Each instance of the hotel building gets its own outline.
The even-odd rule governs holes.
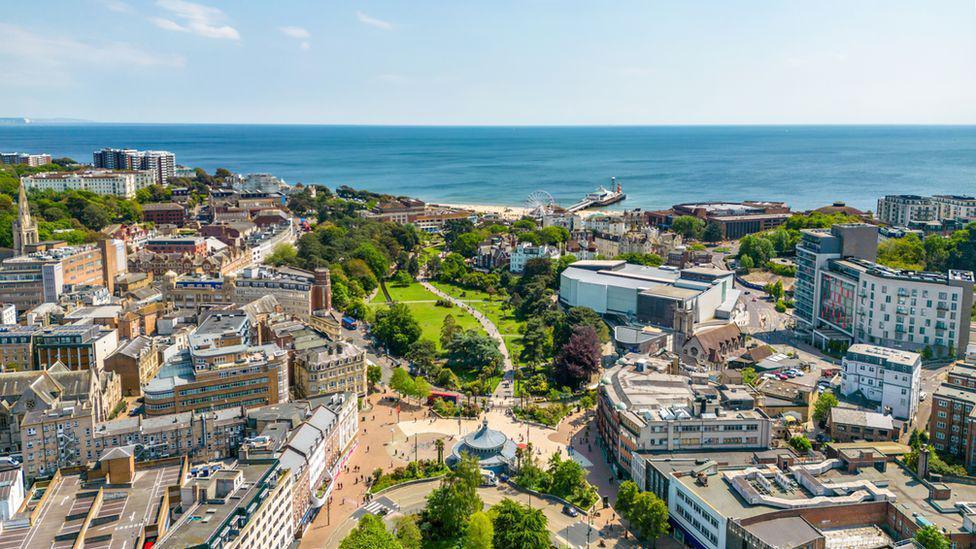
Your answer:
[[[367,364],[364,350],[348,342],[331,342],[326,346],[295,353],[294,360],[294,385],[296,393],[300,398],[311,398],[322,395],[349,392],[362,396],[366,396],[367,384],[366,378]]]
[[[28,189],[47,190],[58,192],[63,192],[72,190],[89,191],[99,195],[108,195],[134,199],[136,191],[156,183],[153,173],[149,171],[123,170],[83,170],[72,172],[46,172],[25,176],[20,179]]]

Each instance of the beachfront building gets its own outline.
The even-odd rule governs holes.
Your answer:
[[[35,167],[52,163],[52,158],[50,154],[37,154],[19,153],[16,152],[12,153],[0,153],[0,164],[15,165],[23,165]]]
[[[176,161],[173,153],[166,151],[142,151],[131,149],[120,149],[104,148],[93,153],[93,165],[97,168],[101,168],[113,170],[137,170],[151,172],[153,184],[165,185],[175,174]]]

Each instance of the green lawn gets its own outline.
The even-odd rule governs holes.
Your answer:
[[[503,298],[493,297],[482,291],[466,289],[453,284],[441,282],[430,282],[434,286],[442,291],[467,303],[490,319],[496,326],[504,338],[511,357],[516,361],[522,347],[520,330],[524,323],[516,319],[512,310]]]
[[[479,323],[473,316],[456,307],[448,308],[436,306],[437,296],[431,293],[417,282],[405,287],[399,287],[392,285],[387,286],[393,300],[405,302],[422,328],[422,337],[433,340],[440,351],[440,332],[445,317],[450,314],[454,316],[459,326],[465,329],[473,329],[483,333]],[[386,306],[383,300],[373,300],[372,307],[378,307]]]

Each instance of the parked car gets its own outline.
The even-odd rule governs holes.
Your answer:
[[[575,508],[567,504],[562,507],[562,512],[568,516],[573,517],[577,517],[579,514]]]

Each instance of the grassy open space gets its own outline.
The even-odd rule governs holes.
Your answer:
[[[516,361],[522,346],[520,330],[524,323],[516,319],[512,310],[503,298],[493,297],[483,291],[467,289],[453,284],[442,282],[431,282],[432,285],[444,292],[463,301],[489,318],[496,326],[504,338],[511,357]]]
[[[459,326],[465,329],[473,329],[483,333],[480,324],[473,316],[456,307],[449,308],[436,306],[437,296],[431,293],[418,283],[415,282],[406,287],[389,284],[388,289],[393,299],[399,302],[403,302],[411,311],[422,328],[422,338],[432,339],[440,350],[440,333],[444,318],[448,315],[453,315]],[[371,304],[374,308],[385,306],[385,299],[375,299]]]

